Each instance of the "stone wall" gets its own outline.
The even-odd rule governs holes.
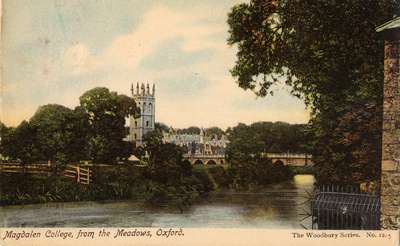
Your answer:
[[[400,40],[397,35],[386,35],[385,46],[385,68],[383,114],[383,128],[382,151],[382,168],[381,191],[381,229],[400,229],[400,142]]]

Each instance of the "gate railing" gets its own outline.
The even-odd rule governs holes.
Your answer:
[[[377,230],[380,226],[380,197],[378,194],[374,194],[361,191],[359,187],[355,186],[346,186],[326,185],[321,187],[316,191],[312,203],[312,229],[343,229],[366,230]]]
[[[66,169],[62,172],[62,176],[74,179],[79,183],[88,185],[91,181],[92,172],[89,167],[84,168],[77,165],[67,165]]]

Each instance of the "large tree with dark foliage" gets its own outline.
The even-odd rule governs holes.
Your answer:
[[[73,110],[61,105],[53,104],[40,106],[29,122],[23,121],[17,128],[8,128],[0,123],[1,137],[1,143],[0,150],[2,155],[10,158],[19,159],[23,162],[42,161],[50,160],[59,163],[67,163],[73,161],[85,160],[89,159],[95,162],[112,163],[119,159],[127,158],[132,153],[133,149],[132,143],[123,140],[128,135],[128,130],[125,126],[126,117],[130,115],[136,116],[140,115],[133,99],[124,95],[119,95],[115,92],[111,92],[106,88],[94,88],[84,93],[80,98],[80,105]]]
[[[84,112],[88,121],[88,151],[90,159],[97,163],[101,162],[108,163],[113,162],[118,158],[122,159],[128,157],[132,152],[133,148],[132,144],[124,140],[128,133],[128,130],[125,126],[126,117],[130,115],[136,116],[139,114],[134,99],[124,95],[119,95],[115,92],[111,92],[106,88],[98,87],[85,92],[80,98],[80,110]]]
[[[254,124],[248,125],[241,123],[234,127],[227,130],[228,138],[230,142],[227,147],[226,153],[228,159],[242,158],[240,156],[260,156],[264,153],[308,153],[307,145],[309,141],[306,136],[305,125],[297,124],[291,124],[283,122],[255,122]]]
[[[39,107],[29,121],[24,121],[15,128],[6,128],[2,131],[1,152],[4,156],[14,159],[18,159],[25,163],[37,161],[46,161],[50,160],[54,163],[64,164],[73,161],[81,160],[86,158],[86,133],[85,120],[84,116],[79,112],[57,104],[50,104]]]
[[[29,123],[34,130],[35,128],[35,144],[39,154],[38,157],[39,160],[50,160],[54,162],[65,163],[81,160],[85,158],[86,136],[85,129],[82,124],[82,115],[75,111],[61,105],[51,104],[39,107],[39,108],[30,120]]]
[[[319,182],[349,183],[354,181],[355,172],[360,180],[376,179],[379,168],[380,130],[375,130],[381,127],[380,113],[382,98],[383,72],[383,42],[375,32],[375,27],[392,18],[398,11],[400,4],[398,0],[365,1],[315,0],[251,0],[250,2],[234,6],[228,16],[230,31],[229,44],[238,46],[236,66],[230,71],[241,88],[253,90],[257,95],[262,96],[272,93],[271,86],[282,81],[293,88],[292,94],[302,99],[311,110],[310,128],[314,138],[313,154]]]
[[[1,139],[0,149],[3,156],[14,160],[21,160],[23,164],[31,162],[39,159],[40,153],[38,149],[36,137],[36,130],[30,123],[26,121],[22,121],[16,128],[3,128]]]

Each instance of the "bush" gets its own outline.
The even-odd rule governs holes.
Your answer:
[[[231,182],[231,180],[226,170],[221,166],[214,166],[209,168],[208,167],[208,171],[219,188],[220,187],[229,187],[229,185]]]

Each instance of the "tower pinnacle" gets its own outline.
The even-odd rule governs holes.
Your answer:
[[[145,87],[143,82],[141,85],[141,94],[144,95],[145,95]]]

